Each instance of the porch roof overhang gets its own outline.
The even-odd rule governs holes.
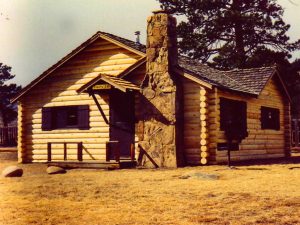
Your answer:
[[[115,88],[118,89],[123,92],[132,91],[139,91],[140,89],[141,88],[132,83],[121,78],[120,78],[113,76],[101,74],[98,75],[100,76],[98,76],[78,89],[77,92],[79,94],[83,92],[86,92],[101,81],[105,83],[109,84]]]

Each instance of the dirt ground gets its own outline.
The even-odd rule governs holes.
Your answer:
[[[284,162],[268,165],[239,166],[234,170],[228,169],[224,166],[191,167],[176,169],[160,169],[156,170],[132,169],[110,171],[102,170],[69,170],[66,174],[56,175],[46,175],[46,164],[35,164],[19,165],[25,170],[22,178],[0,178],[0,224],[6,225],[51,224],[78,224],[82,225],[89,224],[120,224],[143,224],[150,225],[168,224],[172,225],[183,224],[300,224],[300,165],[297,161],[293,163]],[[15,155],[1,152],[0,157],[0,173],[7,165],[16,165]]]

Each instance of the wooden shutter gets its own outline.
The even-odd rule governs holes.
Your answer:
[[[237,102],[239,103],[238,106],[239,110],[235,110],[240,114],[238,115],[240,119],[240,138],[243,139],[248,136],[247,127],[247,103],[242,101]]]
[[[261,107],[261,129],[267,129],[268,118],[267,117],[267,109],[265,107]]]
[[[52,108],[50,107],[44,107],[46,108],[42,108],[42,129],[43,131],[47,131],[52,130]]]
[[[220,98],[220,126],[221,130],[225,131],[228,127],[228,124],[231,119],[231,104],[230,100],[224,98]]]
[[[279,130],[280,130],[280,110],[278,109],[274,109],[273,113],[274,115],[274,121],[272,122],[276,123],[274,125],[274,129]]]
[[[89,105],[81,105],[79,106],[78,107],[78,128],[82,130],[88,130],[89,128]]]

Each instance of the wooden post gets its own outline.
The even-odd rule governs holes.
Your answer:
[[[141,146],[138,144],[138,152],[139,152],[137,161],[137,165],[140,166],[142,165],[142,161],[144,154],[144,152]]]
[[[51,142],[48,142],[47,145],[48,161],[49,163],[51,160]]]
[[[82,161],[82,152],[83,144],[84,143],[80,142],[78,144],[78,161]]]
[[[293,120],[294,126],[294,146],[292,147],[298,147],[299,141],[299,137],[298,133],[299,135],[298,130],[298,120]]]
[[[228,160],[228,166],[230,169],[231,165],[231,151],[229,146],[231,145],[229,143],[228,146],[228,150],[227,154]]]
[[[110,143],[108,142],[106,142],[106,162],[109,162],[110,160],[110,153],[111,155],[110,147]]]
[[[65,141],[64,146],[64,161],[68,160],[67,159],[67,144]]]
[[[130,147],[130,151],[131,161],[134,161],[135,159],[135,146],[133,142]]]

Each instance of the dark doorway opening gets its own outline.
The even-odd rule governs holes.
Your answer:
[[[122,159],[130,158],[131,146],[134,142],[135,126],[134,122],[135,118],[134,101],[134,94],[131,92],[123,92],[116,89],[112,89],[110,95],[110,142],[112,142],[112,148],[117,147],[120,153],[120,158]],[[114,159],[114,151],[112,151],[109,157],[110,159]]]

